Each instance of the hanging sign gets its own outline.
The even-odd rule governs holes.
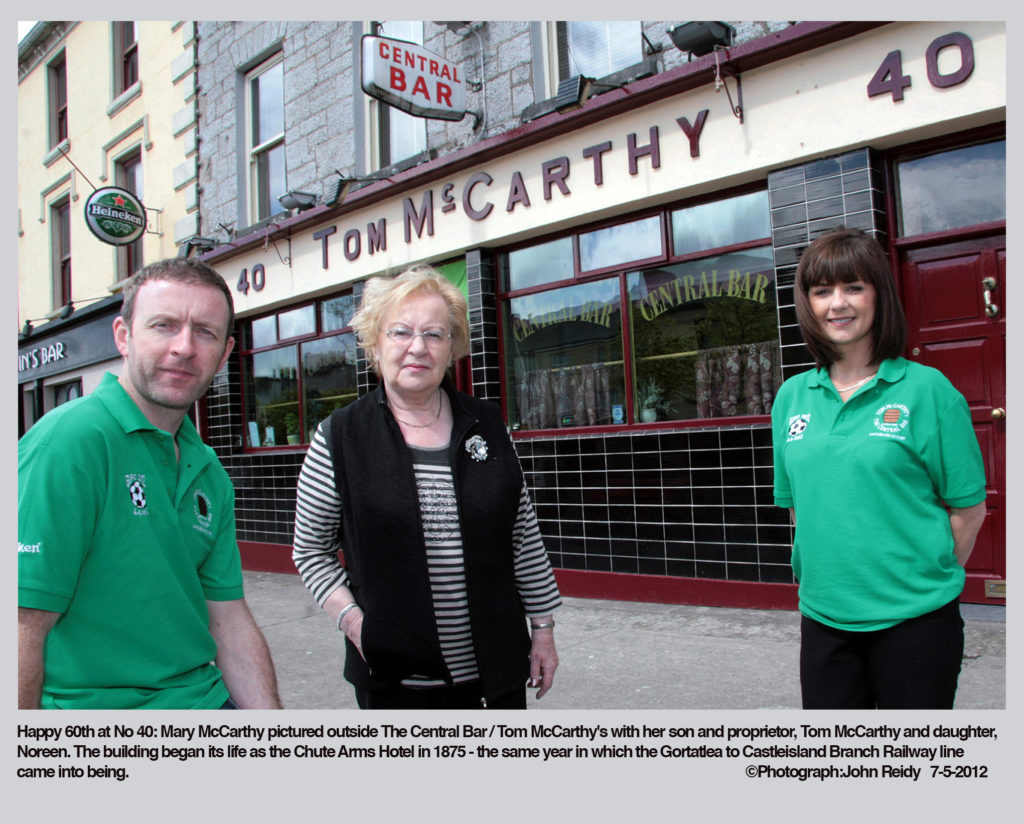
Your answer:
[[[365,93],[392,106],[415,116],[456,121],[461,120],[466,114],[466,91],[464,77],[459,65],[450,62],[414,43],[383,37],[364,35],[361,42],[361,85]]]
[[[94,191],[87,200],[85,206],[85,217],[88,228],[100,240],[111,245],[127,245],[135,241],[144,233],[146,226],[146,214],[142,203],[136,196],[127,190],[116,187],[104,187]]]

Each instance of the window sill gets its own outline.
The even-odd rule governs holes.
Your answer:
[[[590,95],[590,99],[638,80],[658,74],[661,70],[658,57],[652,56],[646,58],[640,62],[612,74],[594,80],[595,89]],[[521,121],[525,123],[555,112],[555,104],[556,98],[552,97],[535,103],[525,108],[521,114]]]
[[[64,154],[69,152],[70,148],[70,140],[65,138],[48,152],[43,158],[43,162],[44,166],[48,167],[61,158]]]
[[[113,117],[141,95],[142,91],[141,81],[137,81],[111,102],[106,111],[108,117]]]

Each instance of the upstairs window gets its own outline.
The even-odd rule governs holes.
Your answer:
[[[285,210],[277,198],[287,191],[285,167],[283,66],[282,55],[277,55],[249,73],[247,77],[248,135],[249,150],[251,219],[255,223]]]
[[[54,298],[54,308],[58,308],[72,302],[71,217],[70,199],[65,199],[51,207],[51,238],[53,262]]]
[[[64,53],[48,65],[49,118],[49,128],[50,148],[56,147],[69,138],[68,119],[67,70]]]
[[[133,21],[116,21],[112,24],[113,30],[114,86],[115,98],[129,89],[139,81],[139,62],[137,32],[137,23]]]
[[[414,116],[379,101],[373,101],[372,105],[377,108],[377,142],[378,168],[382,168],[423,152],[427,150],[426,121],[422,118]],[[424,45],[423,21],[382,21],[375,24],[376,35]]]
[[[641,62],[643,58],[643,46],[640,21],[568,21],[555,23],[555,64],[557,68],[557,82],[575,75],[593,78],[601,78]]]
[[[115,167],[115,179],[116,185],[132,193],[142,202],[143,196],[141,150],[137,150],[117,161]],[[118,280],[128,278],[137,272],[143,266],[143,238],[140,237],[132,243],[118,248]]]

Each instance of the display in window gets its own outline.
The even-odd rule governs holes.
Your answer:
[[[509,387],[509,419],[513,429],[541,429],[621,423],[621,408],[625,401],[620,300],[617,280],[611,279],[511,299],[505,306],[505,332]]]
[[[697,419],[768,414],[782,379],[778,340],[773,261],[770,248],[764,247],[627,274],[635,383],[634,402],[637,421]]]

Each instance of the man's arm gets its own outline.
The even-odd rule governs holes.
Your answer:
[[[36,609],[18,607],[18,709],[39,709],[40,699],[45,670],[43,650],[47,635],[59,617],[59,613]]]
[[[210,631],[217,644],[216,664],[221,671],[232,698],[243,709],[281,709],[281,704],[273,662],[264,637],[253,619],[244,599],[226,601],[207,601],[210,617]]]

